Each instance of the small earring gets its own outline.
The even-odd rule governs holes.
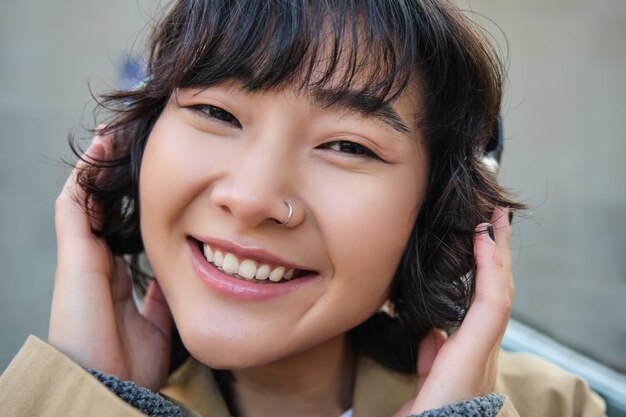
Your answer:
[[[276,223],[280,225],[281,226],[287,226],[291,219],[293,214],[293,206],[288,201],[284,200],[285,205],[287,205],[289,211],[286,220],[282,221],[282,222],[277,219],[275,219]]]

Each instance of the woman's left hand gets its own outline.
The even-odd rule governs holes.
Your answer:
[[[481,224],[476,229],[474,248],[476,264],[476,289],[469,309],[463,322],[455,332],[448,337],[443,331],[433,330],[421,341],[417,363],[418,383],[416,399],[408,402],[394,417],[402,417],[466,400],[493,392],[495,384],[499,347],[510,316],[514,292],[509,250],[510,232],[508,209],[497,208],[491,216],[495,241],[491,239],[487,230],[488,224]]]

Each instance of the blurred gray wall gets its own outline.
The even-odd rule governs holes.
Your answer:
[[[90,97],[88,85],[97,93],[118,84],[119,67],[134,46],[141,47],[140,32],[154,14],[156,1],[144,0],[62,0],[0,0],[0,290],[0,369],[4,370],[29,333],[46,339],[55,265],[55,244],[53,218],[54,201],[70,170],[60,160],[75,161],[67,143],[68,132],[75,131],[78,137],[88,137],[81,125],[93,127],[93,101]]]
[[[509,44],[509,89],[503,110],[506,136],[502,182],[521,195],[531,208],[530,218],[516,221],[513,257],[517,291],[513,316],[565,343],[626,373],[626,183],[624,122],[626,118],[626,2],[613,0],[584,1],[580,0],[478,0],[470,3],[473,9],[493,19],[506,34]]]
[[[506,143],[501,180],[531,205],[530,218],[515,220],[514,257],[517,288],[514,316],[573,347],[619,369],[626,370],[626,246],[626,195],[623,191],[626,174],[622,161],[626,151],[623,128],[626,117],[626,2],[615,0],[582,1],[578,0],[477,0],[462,4],[495,20],[506,34],[511,49],[508,53],[509,83],[504,111]],[[82,124],[92,127],[92,103],[87,85],[89,81],[96,93],[117,84],[120,65],[130,50],[140,51],[140,34],[156,9],[156,1],[122,0],[100,1],[0,0],[0,231],[0,370],[4,369],[30,332],[46,339],[55,264],[55,246],[53,224],[53,202],[69,171],[59,160],[72,157],[67,144],[67,134]],[[494,25],[482,19],[484,25],[505,49],[505,41]]]

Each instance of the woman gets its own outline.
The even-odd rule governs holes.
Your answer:
[[[502,69],[491,48],[460,12],[447,1],[323,1],[189,1],[177,1],[156,27],[150,45],[146,80],[137,90],[112,92],[102,103],[111,113],[57,200],[56,224],[59,253],[48,344],[31,339],[2,379],[2,403],[13,413],[88,413],[172,415],[192,414],[248,416],[431,415],[518,415],[514,408],[536,415],[574,414],[595,415],[603,409],[581,383],[554,370],[544,371],[563,379],[528,388],[539,379],[517,374],[502,379],[510,367],[544,367],[530,359],[504,359],[506,369],[498,365],[498,347],[509,316],[513,293],[509,253],[509,209],[521,208],[498,185],[481,158],[496,126],[501,97]],[[32,389],[43,401],[18,401],[25,391],[5,388],[9,381],[34,381],[27,371],[35,361],[45,366]],[[49,373],[72,375],[71,385],[49,384]],[[557,402],[553,390],[563,393],[574,386],[582,396],[573,401],[570,392]],[[133,298],[131,281],[142,294],[138,309]],[[152,271],[141,267],[138,256],[144,252]],[[169,395],[167,401],[133,384]],[[132,256],[130,274],[122,255]],[[90,373],[119,395],[115,398]],[[515,402],[525,395],[538,400]]]

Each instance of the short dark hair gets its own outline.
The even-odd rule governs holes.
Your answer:
[[[208,86],[233,79],[250,92],[293,87],[304,89],[314,94],[317,88],[331,89],[338,101],[346,91],[357,89],[356,99],[367,97],[372,113],[411,87],[419,91],[418,125],[429,151],[430,169],[425,196],[390,290],[390,299],[395,305],[395,318],[379,312],[350,332],[356,345],[387,367],[404,372],[414,372],[417,343],[432,327],[449,328],[460,324],[472,295],[475,269],[473,254],[474,227],[488,220],[496,205],[518,209],[524,207],[511,199],[480,160],[496,127],[502,95],[503,69],[495,51],[475,25],[448,0],[348,0],[296,1],[272,0],[179,0],[167,9],[151,35],[145,80],[137,89],[113,92],[102,97],[100,104],[111,113],[105,132],[113,135],[114,154],[106,161],[96,161],[79,176],[79,183],[102,209],[101,228],[94,233],[105,238],[114,254],[138,256],[144,250],[139,224],[138,178],[145,143],[165,105],[177,88]],[[133,284],[144,292],[148,282],[133,261]]]

